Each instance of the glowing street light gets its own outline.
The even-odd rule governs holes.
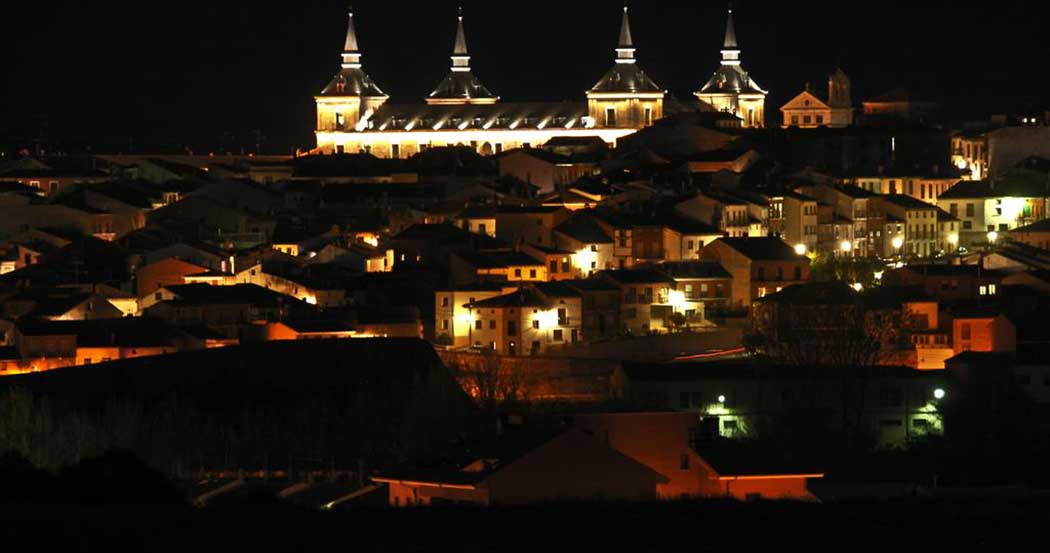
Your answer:
[[[684,291],[671,290],[668,294],[668,302],[672,307],[676,313],[685,311],[688,304],[685,293]]]
[[[934,398],[937,400],[943,400],[946,396],[946,392],[945,390],[941,388],[937,388],[934,392]]]
[[[558,311],[542,311],[534,316],[534,319],[539,322],[540,330],[549,330],[558,327],[559,320]]]
[[[994,244],[998,241],[999,237],[999,233],[995,231],[990,231],[987,235],[988,241],[990,244]]]
[[[800,256],[804,256],[807,254],[808,250],[807,246],[804,244],[800,243],[795,246],[795,253]]]
[[[718,398],[718,402],[723,405],[725,405],[727,401],[727,399],[725,395],[719,395]]]
[[[947,238],[948,242],[953,248],[958,246],[960,241],[959,235],[956,233],[952,233]]]
[[[857,293],[863,292],[864,288],[863,284],[859,282],[853,284],[853,288]]]
[[[904,244],[904,239],[900,236],[896,236],[892,241],[892,245],[894,249],[898,251],[901,250]]]
[[[842,252],[848,254],[853,251],[854,246],[852,242],[848,240],[845,240],[841,243],[840,248]]]

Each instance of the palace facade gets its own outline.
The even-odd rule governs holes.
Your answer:
[[[420,104],[390,104],[390,97],[365,73],[351,10],[340,71],[315,99],[317,108],[316,133],[317,147],[312,153],[368,153],[383,158],[406,158],[433,147],[466,145],[483,155],[495,155],[511,149],[538,147],[558,137],[598,137],[613,146],[622,138],[648,126],[665,115],[665,92],[642,70],[637,61],[627,6],[624,10],[614,65],[586,94],[586,102],[521,103],[503,102],[474,75],[466,38],[462,9],[459,14],[450,72]],[[740,67],[731,9],[721,70],[698,95],[704,108],[728,111],[742,118],[746,127],[763,127],[765,95]]]

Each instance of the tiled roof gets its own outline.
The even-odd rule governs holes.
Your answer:
[[[807,259],[803,256],[799,256],[794,249],[781,239],[774,237],[760,237],[756,238],[722,238],[718,240],[750,259],[762,261],[798,261]]]

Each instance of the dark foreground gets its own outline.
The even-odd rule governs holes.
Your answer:
[[[30,544],[38,551],[293,551],[324,550],[393,552],[443,551],[630,551],[646,552],[784,550],[871,550],[902,551],[939,550],[1046,551],[1045,529],[1050,521],[1050,503],[1045,499],[1004,502],[975,499],[962,501],[852,502],[820,505],[689,502],[654,505],[563,505],[529,509],[450,509],[409,511],[365,510],[330,513],[308,513],[275,503],[229,505],[202,510],[176,506],[119,506],[13,505],[3,509],[0,536],[4,544]]]

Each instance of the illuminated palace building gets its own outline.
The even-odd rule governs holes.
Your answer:
[[[454,45],[451,70],[422,104],[393,104],[379,86],[364,71],[352,10],[340,70],[317,98],[317,148],[313,153],[352,153],[367,152],[382,158],[406,158],[431,147],[455,145],[470,146],[483,155],[497,154],[509,149],[540,146],[557,137],[598,137],[615,146],[618,140],[652,124],[665,115],[665,92],[637,64],[627,7],[625,6],[614,65],[586,95],[586,102],[518,103],[501,102],[472,72],[461,9]],[[733,112],[744,121],[744,126],[763,127],[765,94],[742,68],[730,10],[721,67],[696,96],[710,109]]]

